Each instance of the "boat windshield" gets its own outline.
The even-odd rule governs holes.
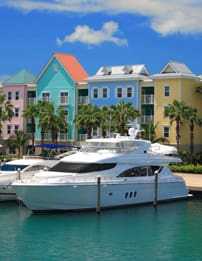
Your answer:
[[[115,167],[116,165],[116,163],[79,163],[63,162],[59,162],[59,163],[52,167],[49,171],[63,172],[74,173],[85,173],[101,171],[107,170]]]
[[[5,165],[1,166],[1,171],[17,171],[19,168],[21,170],[27,167],[29,165],[23,165],[9,164],[3,164]]]
[[[93,142],[89,141],[86,146],[83,147],[82,151],[89,152],[100,152],[109,151],[114,153],[127,152],[131,152],[135,150],[140,146],[134,142],[127,141],[121,142],[98,142]]]

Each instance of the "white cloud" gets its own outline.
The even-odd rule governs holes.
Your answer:
[[[99,30],[95,30],[86,25],[78,25],[73,33],[67,36],[66,35],[63,41],[59,38],[56,39],[56,41],[59,46],[67,42],[71,43],[75,42],[79,42],[84,43],[90,45],[98,45],[104,42],[111,42],[121,46],[122,45],[127,45],[127,40],[122,38],[115,37],[114,35],[119,32],[118,24],[112,21],[111,21],[104,23],[101,29]]]
[[[97,12],[114,13],[123,13],[138,14],[150,18],[150,27],[157,32],[163,35],[173,34],[174,33],[189,34],[202,33],[202,0],[171,0],[167,1],[159,0],[109,0],[40,0],[1,0],[0,6],[6,6],[21,9],[25,11],[40,10],[76,12],[81,13],[93,13]]]

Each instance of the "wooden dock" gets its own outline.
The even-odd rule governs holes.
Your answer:
[[[186,185],[188,188],[191,194],[192,193],[194,195],[201,195],[202,197],[202,174],[197,174],[181,173],[175,173],[175,175],[178,175],[182,177],[185,181]]]

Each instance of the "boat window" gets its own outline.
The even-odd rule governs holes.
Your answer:
[[[60,162],[57,164],[51,168],[50,167],[50,171],[64,172],[75,173],[84,173],[97,171],[101,171],[113,168],[116,166],[116,163],[76,163],[64,162]]]
[[[131,152],[137,149],[138,147],[139,149],[139,144],[138,144],[134,142],[128,141],[124,141],[122,144],[123,148],[123,151],[126,152]]]
[[[7,164],[3,164],[5,165],[1,166],[1,171],[15,171],[19,169],[21,170],[27,167],[29,165],[21,165]]]
[[[49,167],[44,165],[36,165],[34,166],[29,167],[31,168],[26,169],[25,173],[26,172],[36,171],[40,170],[45,169],[43,168],[49,169]]]
[[[160,167],[158,166],[139,166],[141,167],[136,167],[128,169],[124,171],[120,174],[119,173],[118,177],[136,177],[149,176],[153,176],[155,171],[160,169]]]
[[[82,150],[86,152],[95,152],[108,151],[112,151],[117,153],[121,151],[121,144],[119,142],[115,143],[109,142],[88,142],[86,146],[84,146]]]

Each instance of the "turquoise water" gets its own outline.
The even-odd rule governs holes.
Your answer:
[[[158,205],[156,209],[152,205],[146,206],[141,206],[124,209],[105,210],[98,214],[94,212],[70,213],[33,213],[23,206],[19,206],[15,203],[0,203],[0,261],[70,261],[123,261],[127,260],[138,261],[197,261],[202,260],[202,199],[190,199],[192,200]]]

